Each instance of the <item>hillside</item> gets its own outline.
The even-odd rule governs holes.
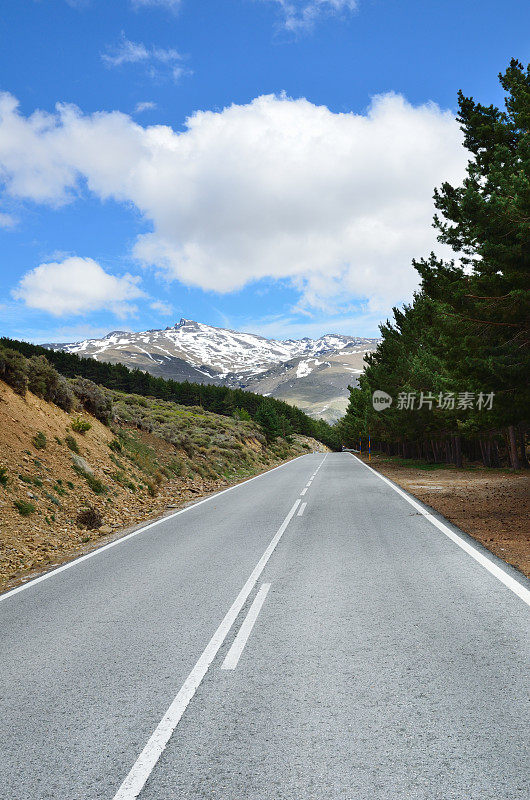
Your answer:
[[[160,330],[150,330],[137,333],[113,331],[101,339],[94,339],[73,343],[49,343],[45,347],[101,361],[140,369],[153,375],[175,380],[240,388],[285,400],[301,408],[313,417],[321,417],[332,422],[344,413],[348,397],[347,385],[356,385],[358,375],[362,372],[364,354],[375,349],[378,339],[328,334],[317,339],[277,340],[208,325],[182,318],[175,326]]]
[[[349,344],[338,352],[325,353],[319,357],[299,357],[272,368],[254,379],[245,387],[250,391],[280,399],[299,408],[312,417],[323,419],[332,425],[345,414],[349,398],[348,386],[356,387],[364,368],[364,357],[369,350],[363,345],[358,346]]]
[[[189,502],[199,496],[223,488],[290,458],[325,446],[305,437],[297,436],[290,442],[280,439],[268,444],[257,424],[207,412],[201,409],[114,392],[112,429],[78,407],[69,413],[29,392],[22,396],[0,380],[0,547],[0,590],[98,545],[127,527]],[[91,427],[84,433],[74,432],[79,420],[89,423]],[[80,514],[88,509],[93,510],[92,518],[83,522]]]

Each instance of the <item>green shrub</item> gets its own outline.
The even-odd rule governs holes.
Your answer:
[[[21,500],[15,500],[13,504],[16,509],[17,509],[21,516],[28,516],[35,512],[36,508],[35,505],[29,502]]]
[[[41,479],[37,477],[33,477],[21,474],[18,475],[19,479],[26,484],[33,485],[37,487],[42,487],[43,483]]]
[[[132,490],[132,491],[136,491],[136,486],[128,477],[123,471],[118,471],[110,476],[121,485]]]
[[[56,444],[62,445],[62,440],[57,436],[54,437],[56,442],[58,443]]]
[[[126,468],[124,464],[112,453],[111,452],[110,457],[111,461],[121,470],[125,470]]]
[[[65,442],[69,449],[73,452],[77,454],[79,454],[79,448],[77,442],[74,437],[70,435],[66,435],[65,438]]]
[[[74,484],[70,481],[66,481],[66,484],[69,489],[73,490],[75,488]]]
[[[99,495],[106,494],[108,490],[106,486],[98,479],[91,475],[87,474],[85,477],[87,483],[94,493]]]
[[[147,474],[151,474],[157,470],[158,466],[157,456],[154,449],[141,440],[135,433],[129,432],[120,432],[120,438],[123,448],[123,454],[128,458],[143,472]]]
[[[0,347],[0,379],[9,385],[16,392],[21,395],[25,395],[28,380],[27,373],[27,359],[19,352],[8,348]]]
[[[47,440],[46,436],[43,432],[39,431],[32,438],[32,443],[36,449],[42,449],[46,448]]]
[[[33,393],[47,401],[54,403],[65,411],[71,411],[74,401],[74,395],[66,379],[56,371],[44,355],[33,355],[27,362],[27,388]]]
[[[235,419],[243,421],[250,421],[252,420],[251,416],[247,410],[242,408],[239,408],[234,410],[233,415]]]
[[[82,469],[76,465],[72,465],[72,468],[81,476],[85,479],[87,483],[94,493],[99,495],[106,494],[108,490],[106,486],[98,479],[93,475],[86,472]]]
[[[109,444],[109,448],[114,451],[117,452],[122,452],[122,445],[118,439],[113,439]]]
[[[0,466],[0,485],[6,487],[9,479],[8,478],[7,468],[3,467]]]
[[[46,491],[42,492],[46,498],[55,505],[60,507],[61,505],[60,501],[53,494],[49,493]]]
[[[191,439],[188,434],[181,434],[176,436],[173,442],[178,448],[182,449],[186,453],[189,458],[193,457],[195,453],[195,448],[193,443]]]
[[[90,422],[78,416],[73,419],[71,423],[71,427],[75,432],[83,434],[90,430],[92,426]]]
[[[105,424],[109,424],[113,412],[112,402],[109,395],[106,390],[87,378],[78,377],[70,383],[73,391],[85,410],[92,415]]]

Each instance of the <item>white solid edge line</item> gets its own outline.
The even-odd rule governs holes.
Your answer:
[[[264,583],[260,588],[242,624],[240,629],[221,666],[222,670],[235,670],[259,614],[271,585],[270,583]]]
[[[530,604],[530,591],[467,541],[454,532],[450,528],[424,509],[404,491],[397,487],[387,478],[366,464],[362,460],[350,454],[360,463],[393,489],[437,528],[456,544],[473,558],[529,606]]]
[[[211,495],[187,507],[161,518],[92,551],[84,555],[74,559],[46,573],[0,595],[0,602],[24,590],[50,578],[105,551],[123,543],[155,526],[168,521],[179,515],[191,510],[224,494],[265,476],[292,463],[296,460],[312,454],[304,454],[260,474]]]
[[[302,503],[298,511],[297,517],[298,516],[302,516],[304,512],[307,505],[307,502],[303,502],[305,503]]]
[[[302,496],[305,495],[307,491],[307,487],[306,487],[301,491],[300,495]]]
[[[202,681],[231,628],[297,509],[301,500],[296,500],[291,509],[260,559],[246,582],[177,694],[112,800],[135,800],[138,796],[166,746],[173,732]]]

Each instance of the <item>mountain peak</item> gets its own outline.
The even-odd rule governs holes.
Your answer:
[[[175,380],[219,384],[234,388],[241,388],[293,402],[299,399],[300,407],[312,414],[332,420],[344,412],[348,401],[348,388],[362,371],[364,354],[375,347],[377,340],[336,334],[327,334],[317,339],[269,339],[256,334],[222,328],[183,317],[178,322],[164,330],[157,329],[138,332],[112,331],[103,338],[68,344],[53,344],[49,347],[112,363],[123,363],[130,367]]]
[[[129,335],[129,332],[120,330],[114,330],[105,335],[104,339],[108,339],[112,337],[119,336],[125,336]]]

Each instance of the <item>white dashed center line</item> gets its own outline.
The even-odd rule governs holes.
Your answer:
[[[264,583],[260,588],[235,639],[226,656],[220,669],[231,670],[235,669],[261,609],[271,585],[270,583]]]

